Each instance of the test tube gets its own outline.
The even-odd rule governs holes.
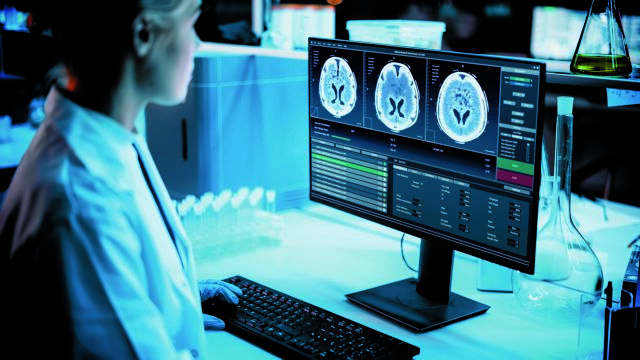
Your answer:
[[[198,233],[202,241],[209,242],[211,233],[210,225],[212,216],[211,205],[214,200],[214,194],[211,192],[206,192],[200,197],[199,204],[201,208],[200,218],[198,223],[199,227]]]
[[[192,237],[192,241],[195,247],[201,247],[203,240],[203,228],[202,224],[204,207],[202,203],[198,202],[193,205],[193,213],[194,215],[193,220]]]
[[[229,229],[231,218],[231,214],[230,204],[229,204],[232,194],[231,190],[225,188],[216,198],[214,202],[214,212],[216,212],[218,216],[218,225],[214,230],[216,241],[218,244],[226,241],[229,233]]]
[[[263,214],[264,212],[264,187],[257,187],[253,188],[249,196],[250,213],[249,214],[249,232],[248,237],[251,239],[257,240],[264,231],[264,225],[265,223]]]
[[[232,204],[237,208],[243,206],[249,195],[249,188],[247,187],[242,187],[237,190],[237,192],[233,195],[232,200]]]
[[[264,192],[265,192],[263,187],[256,187],[254,188],[253,188],[249,196],[249,202],[252,208],[255,209],[262,209],[264,205],[263,202],[264,196]]]
[[[187,195],[186,195],[181,202],[181,204],[184,204],[184,206],[191,207],[197,202],[197,198],[195,195],[191,194]]]
[[[178,203],[178,214],[182,222],[183,227],[188,236],[191,236],[192,228],[193,217],[192,212],[192,207],[193,205],[188,202],[183,200]]]
[[[208,191],[201,195],[200,200],[202,202],[210,203],[214,198],[214,193],[210,191]]]
[[[270,239],[278,239],[280,236],[280,232],[282,228],[282,218],[277,214],[276,197],[276,190],[272,189],[267,190],[265,194],[266,198],[265,211],[266,209],[266,218],[268,222],[265,227],[265,236]]]
[[[249,189],[248,187],[241,187],[234,195],[231,200],[231,205],[233,209],[234,218],[233,227],[233,237],[234,241],[245,239],[247,235],[248,231],[246,213],[246,204],[248,203]]]
[[[276,211],[276,191],[272,189],[270,189],[266,191],[265,196],[266,197],[265,210],[269,213],[275,213]]]

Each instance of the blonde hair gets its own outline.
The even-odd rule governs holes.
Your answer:
[[[146,12],[147,16],[158,25],[164,28],[168,28],[172,27],[175,16],[177,14],[184,8],[188,6],[188,2],[184,0],[139,0],[143,12]]]
[[[60,61],[66,68],[80,78],[104,81],[115,80],[120,71],[121,61],[125,53],[130,50],[130,35],[132,22],[141,12],[145,12],[159,24],[164,27],[172,27],[174,15],[192,3],[186,0],[111,0],[107,6],[94,0],[33,0],[40,5],[37,18],[44,28],[50,28],[57,47]],[[56,66],[49,74],[52,78],[64,78],[64,72],[58,71]]]
[[[165,11],[170,10],[174,10],[183,0],[140,0],[140,4],[143,9],[149,9]]]

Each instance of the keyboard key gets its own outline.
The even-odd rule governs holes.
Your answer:
[[[291,336],[286,333],[282,331],[276,331],[272,333],[272,336],[280,340],[286,341],[287,340],[291,338]]]
[[[288,326],[281,324],[279,324],[275,326],[277,327],[275,328],[279,329],[279,330],[291,335],[299,335],[300,333],[300,332]]]

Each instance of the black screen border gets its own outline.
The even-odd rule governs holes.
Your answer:
[[[311,190],[309,199],[313,202],[319,203],[417,237],[432,240],[450,245],[454,250],[519,271],[530,274],[534,273],[538,212],[538,206],[532,206],[539,202],[539,191],[541,176],[540,161],[542,154],[542,138],[544,127],[544,100],[546,92],[546,63],[537,59],[512,57],[510,56],[457,52],[445,50],[426,49],[403,46],[374,43],[358,41],[309,37],[309,56],[313,46],[318,42],[325,42],[346,50],[353,49],[370,50],[374,48],[386,51],[392,51],[410,56],[424,56],[425,59],[432,58],[443,60],[479,63],[504,67],[506,62],[522,65],[538,66],[540,71],[535,144],[539,144],[535,150],[535,156],[532,196],[532,204],[529,214],[528,238],[526,255],[522,257],[517,257],[505,252],[471,245],[466,238],[440,234],[435,231],[420,228],[398,221],[387,220],[392,216],[381,217],[374,213],[363,210],[332,200],[327,200],[320,196],[316,196]],[[309,129],[309,154],[311,154],[312,129]],[[309,164],[309,176],[311,182],[311,164]],[[310,113],[307,121],[312,122],[312,117]]]

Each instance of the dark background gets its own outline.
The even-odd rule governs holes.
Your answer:
[[[634,172],[637,165],[636,129],[640,111],[640,105],[608,107],[606,89],[602,88],[547,84],[544,114],[547,143],[553,146],[557,95],[575,96],[574,109],[575,119],[572,182],[572,191],[593,198],[606,198],[640,207],[640,188]],[[363,19],[403,19],[441,21],[446,22],[446,30],[443,36],[443,49],[466,52],[503,54],[530,57],[531,22],[534,6],[545,5],[588,11],[591,4],[591,0],[555,1],[488,0],[484,1],[417,1],[395,0],[384,3],[368,0],[343,0],[342,4],[336,6],[336,39],[349,39],[345,21]],[[35,97],[45,95],[48,88],[45,75],[57,59],[51,39],[37,28],[30,32],[4,31],[0,25],[3,55],[4,72],[21,77],[17,79],[0,78],[0,114],[11,114],[14,123],[27,121],[29,101]],[[251,0],[203,0],[203,13],[195,28],[203,41],[255,45],[259,45],[259,39],[251,31]],[[24,12],[32,12],[34,3],[46,0],[0,0],[0,10],[7,5]],[[622,15],[640,15],[636,0],[618,0],[616,4]],[[294,3],[325,5],[326,1],[286,1],[281,4]]]

